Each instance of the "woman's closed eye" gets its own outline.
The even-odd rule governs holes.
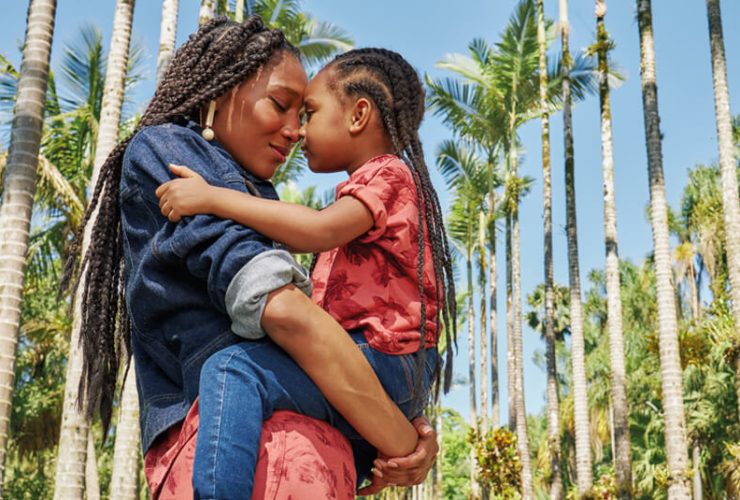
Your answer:
[[[282,113],[286,112],[288,108],[282,103],[277,99],[274,97],[270,96],[270,99],[278,110]]]

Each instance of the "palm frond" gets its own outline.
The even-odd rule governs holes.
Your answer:
[[[103,92],[105,69],[105,59],[102,44],[102,35],[99,29],[95,26],[87,24],[82,26],[78,38],[65,45],[61,71],[64,83],[65,92],[62,98],[63,109],[69,110],[78,108],[86,104],[94,110],[95,117],[99,115]]]
[[[329,22],[323,21],[318,21],[311,17],[307,17],[305,24],[305,36],[296,44],[303,58],[308,65],[317,65],[325,63],[334,55],[351,50],[354,46],[354,42],[350,34],[345,30]]]
[[[443,59],[435,64],[436,67],[454,72],[469,81],[477,83],[480,85],[486,85],[485,75],[481,70],[481,66],[474,58],[458,53],[445,54]]]
[[[276,172],[272,179],[272,183],[277,187],[284,183],[296,180],[307,168],[307,162],[300,148],[300,143],[294,144],[286,158],[286,160]]]

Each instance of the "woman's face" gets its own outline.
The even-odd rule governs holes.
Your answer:
[[[299,139],[300,115],[304,93],[307,83],[306,73],[297,58],[289,52],[282,51],[273,55],[269,62],[253,76],[218,99],[212,128],[216,138],[245,170],[262,179],[270,179],[279,165],[283,163],[291,147]]]

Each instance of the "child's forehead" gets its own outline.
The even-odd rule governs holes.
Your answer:
[[[313,90],[318,90],[322,88],[327,88],[330,82],[330,77],[331,69],[323,68],[315,75],[310,79],[309,83],[309,87]]]
[[[331,98],[332,99],[339,100],[339,94],[332,84],[333,80],[332,79],[331,71],[321,70],[309,81],[305,94],[305,98],[308,102],[314,98],[323,99]]]

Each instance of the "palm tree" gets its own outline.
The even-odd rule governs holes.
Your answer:
[[[658,330],[665,425],[666,454],[671,481],[668,486],[668,495],[670,499],[690,498],[690,487],[686,472],[688,465],[683,398],[682,372],[679,353],[674,287],[672,281],[671,263],[665,189],[662,161],[661,136],[659,120],[651,5],[651,0],[638,0],[638,20],[640,41],[642,90],[650,193],[650,214],[653,237],[659,326]]]
[[[490,353],[491,385],[491,428],[495,430],[500,427],[499,373],[498,368],[498,326],[497,285],[498,275],[496,261],[496,200],[495,191],[491,190],[488,197],[487,228],[489,251],[489,325]]]
[[[522,470],[521,474],[522,482],[522,494],[525,499],[533,498],[533,490],[531,465],[524,393],[523,358],[521,298],[521,281],[520,250],[519,246],[520,238],[518,207],[522,196],[522,179],[516,176],[516,169],[508,175],[506,188],[509,201],[508,208],[511,219],[512,256],[511,261],[512,283],[513,351],[515,368],[514,377],[516,424],[516,429]]]
[[[464,81],[448,80],[432,84],[432,95],[439,106],[448,108],[446,122],[454,127],[461,136],[480,143],[501,145],[512,176],[516,178],[518,138],[516,132],[523,123],[540,115],[537,39],[534,1],[521,0],[501,38],[492,52],[482,40],[474,40],[469,46],[471,57],[455,54],[447,57],[437,65],[456,72]],[[581,99],[587,91],[595,87],[592,61],[579,55],[573,63],[572,86],[574,95]],[[548,105],[550,111],[557,109],[562,78],[556,60],[548,72]],[[516,364],[511,350],[517,342],[515,337],[509,342],[510,360],[510,424],[519,419],[511,411],[516,405]],[[518,232],[518,218],[507,218],[507,248],[511,237],[511,265],[519,260],[519,241],[513,234]],[[519,277],[514,272],[511,276],[512,301],[509,312],[515,312],[517,296]],[[522,315],[513,313],[511,317],[512,328],[508,329],[521,337],[521,325],[516,327],[516,319]],[[526,434],[526,422],[516,427]],[[527,439],[520,434],[519,446]],[[485,112],[469,113],[470,109],[481,110]]]
[[[513,303],[512,253],[512,218],[505,208],[505,235],[506,291],[506,299],[507,365],[507,383],[508,427],[512,432],[516,432],[516,386],[515,381],[516,363],[516,359],[514,355],[514,347],[513,332],[514,328]]]
[[[213,18],[215,14],[216,4],[216,0],[201,0],[199,12],[199,26],[203,25]]]
[[[563,497],[563,487],[560,469],[560,442],[559,433],[557,371],[555,351],[555,340],[553,328],[554,312],[552,233],[552,202],[548,92],[547,85],[547,63],[546,59],[547,43],[546,38],[543,0],[537,0],[537,33],[539,72],[539,90],[542,130],[541,134],[542,150],[543,200],[544,248],[544,311],[544,334],[546,346],[547,400],[547,426],[549,457],[550,498],[556,500]]]
[[[486,296],[485,292],[486,286],[486,269],[487,265],[486,256],[486,247],[487,241],[486,234],[487,222],[486,224],[487,215],[482,202],[478,214],[478,242],[477,246],[478,252],[478,279],[480,302],[480,326],[479,330],[480,334],[480,381],[481,435],[485,436],[489,430],[488,411],[488,364],[489,354],[487,333]],[[486,196],[482,197],[485,201]]]
[[[36,187],[36,172],[43,125],[44,109],[56,7],[56,0],[31,0],[28,7],[27,28],[10,141],[0,214],[0,273],[3,279],[0,285],[0,346],[0,424],[0,497],[2,492],[11,398],[14,379],[15,354],[21,310],[20,306],[23,288],[33,200]]]
[[[88,409],[77,404],[79,387],[82,374],[82,352],[80,348],[79,335],[82,313],[80,308],[83,286],[77,288],[73,303],[73,325],[70,343],[64,405],[57,463],[55,498],[69,498],[80,493],[77,486],[71,492],[66,485],[75,483],[75,478],[83,474],[86,460],[89,425],[87,418]],[[116,5],[111,43],[105,79],[91,180],[92,185],[96,184],[100,168],[117,141],[128,63],[134,0],[117,0]],[[90,242],[92,225],[88,224],[83,237],[81,249],[83,256]],[[118,462],[114,461],[114,479],[119,474],[125,477],[136,477],[135,471],[120,471],[115,467]]]
[[[627,399],[624,348],[622,325],[622,304],[621,300],[615,200],[613,147],[608,58],[608,50],[612,47],[604,22],[606,11],[605,0],[596,0],[597,36],[596,48],[599,64],[599,80],[602,151],[602,167],[604,182],[604,227],[606,254],[606,279],[607,313],[608,320],[612,407],[613,407],[614,456],[619,498],[623,500],[630,498],[631,486],[631,468],[629,424],[628,420],[629,410]]]
[[[720,5],[719,0],[706,0],[709,30],[716,116],[722,185],[722,193],[728,270],[730,284],[732,311],[736,327],[740,334],[740,235],[740,202],[738,198],[738,180],[736,168],[736,158],[733,139],[732,117],[730,113],[729,96],[726,72],[726,65]],[[740,355],[735,360],[738,393],[740,393]],[[740,399],[738,403],[740,412]]]
[[[158,53],[156,79],[157,83],[161,80],[174,54],[177,27],[179,0],[163,0],[162,17],[160,28],[160,40]]]
[[[588,399],[585,366],[585,349],[578,249],[574,171],[574,154],[571,104],[570,73],[571,60],[569,49],[569,29],[567,0],[560,0],[560,21],[562,48],[562,69],[563,75],[562,84],[564,135],[566,204],[569,280],[570,292],[573,387],[576,453],[576,476],[579,493],[584,495],[593,485],[593,475],[591,461]]]
[[[430,89],[429,107],[449,125],[462,140],[478,150],[483,158],[481,184],[477,188],[482,199],[478,215],[478,263],[481,315],[480,319],[481,351],[481,400],[483,433],[488,430],[488,395],[487,380],[489,359],[491,368],[491,396],[492,418],[491,423],[494,428],[499,426],[499,409],[497,355],[496,282],[497,278],[495,261],[496,251],[496,189],[500,182],[496,163],[503,132],[500,109],[490,95],[491,79],[485,73],[492,63],[494,52],[483,40],[475,39],[469,46],[471,57],[460,59],[461,65],[457,61],[445,60],[440,62],[439,66],[448,68],[460,74],[471,76],[473,81],[462,84],[455,79],[434,80],[426,79]],[[487,267],[488,273],[490,308],[490,320],[486,329],[486,297],[484,293]],[[486,246],[489,251],[489,259],[486,263]],[[490,339],[490,354],[487,346]]]
[[[110,500],[132,500],[138,498],[138,484],[140,445],[139,410],[139,404],[133,360],[128,367],[127,374],[124,379],[119,406],[119,420],[116,429],[116,435],[113,458],[113,466],[110,487]]]
[[[439,147],[437,154],[437,166],[446,180],[449,189],[455,193],[455,197],[447,226],[451,239],[465,256],[466,262],[467,290],[467,319],[468,329],[470,412],[471,428],[477,435],[480,431],[478,427],[476,401],[475,328],[473,273],[473,255],[476,244],[476,216],[480,211],[483,198],[480,187],[484,183],[480,180],[485,173],[484,166],[474,151],[469,150],[465,145],[454,141],[444,141]],[[474,498],[480,497],[480,487],[477,480],[475,450],[470,447],[470,471],[471,491]]]

